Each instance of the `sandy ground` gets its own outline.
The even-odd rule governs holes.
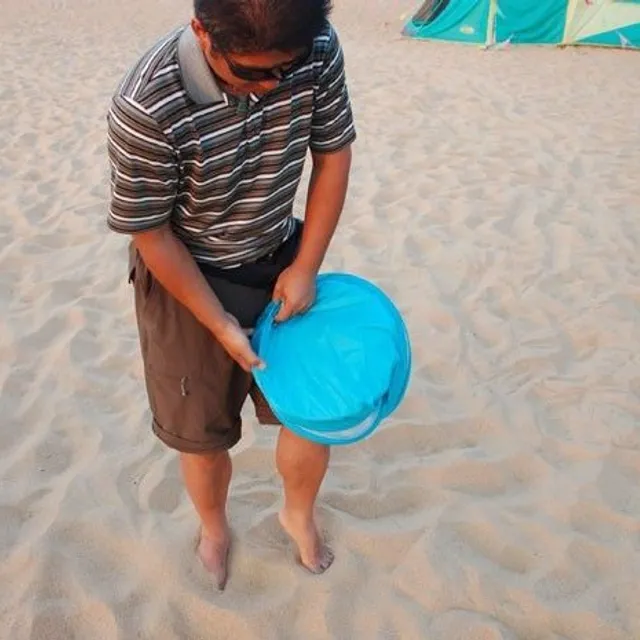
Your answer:
[[[416,370],[404,405],[368,442],[335,451],[320,501],[321,519],[338,557],[328,575],[317,579],[298,570],[275,520],[281,493],[272,458],[275,432],[257,427],[247,413],[246,438],[234,453],[231,517],[236,537],[231,580],[224,595],[215,595],[193,556],[195,517],[180,484],[176,457],[150,435],[129,287],[125,286],[125,240],[105,230],[108,195],[104,115],[112,88],[135,58],[160,35],[188,17],[188,1],[4,0],[0,20],[0,330],[0,639],[5,640],[391,639],[462,640],[637,640],[640,636],[640,284],[638,215],[640,211],[639,54],[617,51],[516,49],[497,51],[403,41],[399,17],[412,3],[344,0],[334,16],[343,40],[359,132],[350,197],[326,267],[357,272],[385,286],[405,314],[414,344]]]

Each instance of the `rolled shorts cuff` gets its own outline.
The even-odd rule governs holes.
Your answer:
[[[227,451],[233,448],[241,439],[241,427],[240,423],[232,432],[204,441],[193,441],[172,433],[164,429],[154,417],[152,423],[152,428],[153,432],[160,441],[170,448],[182,453],[190,453],[194,454],[203,453],[210,453],[220,451]]]

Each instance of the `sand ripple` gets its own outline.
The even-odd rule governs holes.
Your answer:
[[[0,436],[0,635],[3,640],[228,639],[635,640],[640,637],[640,399],[639,138],[636,113],[640,98],[637,56],[625,52],[515,49],[492,52],[403,41],[398,37],[400,4],[344,1],[335,15],[346,48],[360,134],[347,210],[326,268],[353,270],[380,283],[398,301],[414,338],[415,368],[410,393],[397,414],[366,443],[335,452],[320,504],[321,523],[338,556],[327,576],[315,579],[298,570],[276,520],[281,490],[272,459],[274,432],[257,428],[247,413],[247,438],[236,452],[231,514],[236,539],[229,588],[217,596],[193,558],[195,520],[179,481],[176,459],[150,436],[129,288],[125,281],[125,242],[105,231],[107,184],[104,111],[110,91],[135,55],[187,13],[189,2],[8,1],[0,41],[0,146],[0,388],[3,424]]]

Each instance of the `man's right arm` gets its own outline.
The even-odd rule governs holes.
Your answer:
[[[170,222],[178,185],[178,167],[173,149],[153,118],[138,105],[125,98],[119,97],[114,99],[108,115],[108,152],[111,165],[111,200],[107,225],[114,231],[132,235],[134,243],[147,267],[162,286],[194,314],[201,323],[206,326],[235,360],[247,371],[261,364],[251,347],[247,337],[234,320],[225,311],[204,277],[187,248],[172,232]]]

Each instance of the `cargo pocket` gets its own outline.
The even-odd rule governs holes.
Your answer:
[[[209,423],[218,423],[216,406],[211,403],[206,386],[201,379],[194,376],[183,376],[159,371],[149,368],[146,373],[149,402],[153,416],[155,429],[164,439],[169,438],[178,439],[194,444],[203,444],[207,441],[206,428]]]
[[[202,353],[195,352],[185,345],[193,341],[188,338],[177,342],[171,339],[164,341],[166,337],[153,332],[147,339],[147,351],[145,359],[145,374],[149,404],[154,420],[154,430],[166,443],[171,444],[167,439],[178,439],[194,444],[203,444],[206,440],[206,426],[210,423],[219,423],[219,413],[213,388],[203,375]]]
[[[154,431],[166,444],[185,451],[194,451],[233,446],[239,437],[240,417],[244,394],[243,386],[249,387],[243,376],[234,381],[234,374],[226,370],[226,365],[216,371],[215,361],[208,366],[193,367],[190,371],[184,370],[177,373],[164,368],[153,368],[153,359],[146,371],[147,387],[150,406],[154,419]]]

